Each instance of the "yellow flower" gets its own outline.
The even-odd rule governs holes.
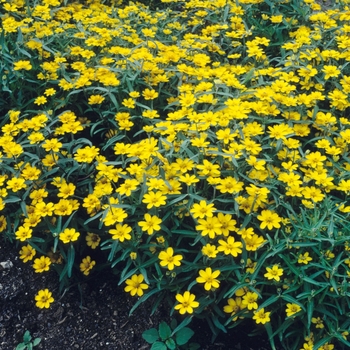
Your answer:
[[[195,279],[199,283],[204,283],[204,289],[208,291],[212,289],[213,288],[214,289],[219,288],[219,280],[215,279],[221,274],[219,270],[214,271],[209,267],[204,270],[199,270],[199,275],[201,275]]]
[[[73,211],[74,209],[70,201],[66,199],[61,199],[58,203],[54,204],[54,214],[56,215],[63,216],[70,215]]]
[[[44,91],[44,95],[49,96],[53,96],[56,92],[57,91],[53,88],[49,88]]]
[[[284,275],[283,274],[283,270],[281,267],[280,269],[278,265],[273,265],[272,268],[266,267],[267,273],[264,274],[264,278],[265,277],[270,280],[273,279],[277,281],[280,281],[280,276]]]
[[[135,296],[137,294],[140,298],[144,293],[143,289],[148,289],[149,287],[147,284],[143,283],[144,277],[142,274],[136,275],[138,274],[134,274],[131,278],[132,279],[127,279],[126,282],[127,286],[124,289],[125,292],[130,292],[131,296]]]
[[[42,148],[44,148],[46,152],[50,152],[51,151],[55,152],[59,152],[60,148],[62,147],[62,143],[56,138],[53,138],[49,140],[44,141],[46,142],[42,144]]]
[[[96,248],[99,244],[101,239],[100,236],[94,233],[92,233],[88,232],[86,237],[85,237],[87,245],[92,249],[96,249]]]
[[[185,291],[183,295],[179,294],[176,295],[176,300],[180,303],[176,305],[175,305],[174,309],[180,311],[178,312],[182,315],[186,313],[192,314],[194,311],[193,309],[198,307],[199,306],[199,302],[195,301],[195,295],[190,293],[189,291]]]
[[[244,238],[245,246],[246,250],[249,251],[255,251],[260,248],[265,241],[267,241],[261,236],[256,235],[258,234],[254,234],[250,237],[248,237]]]
[[[39,216],[40,217],[52,216],[53,214],[54,209],[54,205],[52,202],[46,203],[42,201],[35,204],[35,212],[34,210],[35,215]]]
[[[153,207],[159,207],[166,204],[166,198],[161,191],[158,191],[156,192],[151,191],[145,194],[144,194],[142,202],[146,204],[147,204],[147,209],[151,209]]]
[[[129,93],[129,96],[133,98],[137,98],[140,97],[140,93],[136,91],[133,91]]]
[[[31,65],[30,61],[26,60],[20,60],[14,63],[14,68],[13,68],[15,71],[20,70],[28,70],[32,69],[32,65]]]
[[[16,232],[15,233],[16,239],[21,240],[19,241],[24,241],[31,238],[32,236],[32,229],[29,228],[31,227],[25,226],[20,226]]]
[[[33,267],[36,273],[41,273],[45,271],[49,271],[50,265],[51,265],[51,261],[49,257],[41,256],[41,257],[34,260],[34,262]]]
[[[222,234],[221,225],[217,217],[208,217],[205,219],[199,219],[198,221],[199,225],[196,226],[196,230],[201,231],[201,235],[204,236],[208,235],[211,239],[215,238],[216,235],[220,235]]]
[[[25,179],[21,178],[13,178],[9,180],[8,179],[6,188],[12,190],[13,192],[17,192],[22,189],[26,188],[27,186],[25,183]]]
[[[94,159],[94,158],[98,156],[99,152],[99,148],[97,148],[94,146],[86,146],[86,147],[78,149],[74,155],[74,158],[77,162],[82,163],[91,163]]]
[[[74,194],[76,187],[73,183],[63,183],[59,188],[59,193],[56,195],[59,197],[61,197],[65,199],[73,195],[75,195]]]
[[[236,297],[235,299],[231,298],[230,297],[227,301],[228,304],[224,306],[223,310],[224,310],[225,313],[230,313],[232,317],[233,316],[239,312],[241,310],[245,308],[246,307],[242,305],[242,298],[240,297]],[[236,321],[238,317],[233,317],[232,321]]]
[[[252,274],[254,273],[256,265],[257,265],[257,262],[253,262],[250,258],[248,258],[246,264],[246,272]]]
[[[298,263],[302,264],[302,263],[304,264],[308,264],[311,260],[312,262],[312,257],[309,256],[309,252],[305,252],[304,254],[300,254],[298,257]]]
[[[145,100],[152,100],[158,97],[159,93],[154,90],[151,90],[147,88],[148,89],[146,89],[142,92],[142,96],[143,96]]]
[[[127,99],[125,99],[122,101],[122,105],[126,107],[131,109],[135,108],[135,101],[131,98]]]
[[[194,203],[190,211],[190,212],[194,218],[199,218],[203,219],[205,217],[213,217],[213,212],[216,210],[213,203],[208,204],[205,200],[201,200],[200,203]]]
[[[110,208],[108,211],[106,216],[103,221],[105,226],[109,226],[113,225],[117,222],[121,223],[128,215],[122,208]]]
[[[216,258],[218,251],[215,245],[212,245],[208,243],[204,247],[203,245],[202,251],[201,249],[203,255],[209,258]]]
[[[161,228],[160,224],[162,223],[162,220],[156,216],[151,216],[150,214],[146,213],[144,216],[145,221],[141,221],[137,224],[141,227],[142,231],[147,231],[148,234],[151,235],[155,232],[153,231],[159,231]]]
[[[138,180],[134,179],[126,179],[123,184],[120,185],[115,191],[121,195],[123,195],[130,196],[132,191],[135,191],[140,183]]]
[[[271,16],[270,19],[271,22],[276,24],[279,23],[283,22],[283,15],[273,15],[275,16]]]
[[[164,267],[167,267],[170,271],[174,269],[176,265],[177,266],[181,266],[181,262],[180,262],[183,258],[183,256],[181,255],[175,255],[174,257],[174,251],[172,247],[168,247],[166,251],[161,251],[158,256],[158,257],[161,261],[160,260],[160,265]]]
[[[34,100],[34,104],[38,105],[42,105],[46,103],[47,102],[47,98],[44,96],[40,96],[38,97]]]
[[[74,241],[78,240],[80,233],[78,232],[73,228],[72,229],[66,228],[64,231],[59,234],[59,239],[65,243],[65,244]]]
[[[315,318],[314,316],[311,320],[312,323],[315,324],[316,324],[316,328],[323,329],[324,327],[324,325],[322,319],[319,317]]]
[[[253,292],[248,292],[243,296],[242,301],[242,305],[248,308],[248,310],[257,309],[258,307],[257,301],[258,297],[259,297],[257,293]]]
[[[292,316],[300,311],[301,311],[301,307],[297,304],[293,303],[287,303],[286,313],[287,317],[288,317]]]
[[[39,290],[38,293],[35,297],[36,302],[36,306],[39,308],[49,308],[51,303],[54,302],[54,298],[52,297],[52,293],[47,289],[43,289],[45,290]]]
[[[105,99],[106,98],[100,95],[91,95],[88,100],[88,102],[90,105],[95,104],[101,104]]]
[[[115,228],[115,229],[108,230],[110,231],[108,232],[112,235],[112,239],[121,241],[122,242],[125,240],[130,240],[131,238],[130,232],[132,231],[132,228],[126,224],[122,225],[121,224],[117,224]]]
[[[278,216],[278,214],[272,211],[268,210],[263,210],[260,215],[257,216],[258,220],[262,221],[261,222],[260,227],[262,229],[268,228],[268,230],[272,230],[274,228],[279,228],[281,227],[280,222],[282,221],[281,217]]]
[[[313,186],[307,186],[303,189],[302,194],[304,198],[312,200],[314,202],[318,202],[323,200],[325,196],[326,195],[322,193],[320,189]]]
[[[271,321],[269,316],[271,312],[266,312],[265,313],[264,308],[261,309],[257,311],[254,311],[253,314],[254,314],[252,318],[254,319],[257,324],[262,323],[260,324],[264,324]]]
[[[331,65],[324,65],[322,71],[323,72],[325,73],[325,79],[327,80],[332,77],[336,77],[341,73],[337,66]]]
[[[152,30],[148,28],[145,28],[141,30],[144,36],[147,37],[154,38],[156,33]]]
[[[218,243],[219,243],[218,250],[224,252],[225,255],[230,255],[230,253],[233,257],[237,257],[239,255],[238,254],[242,253],[243,244],[239,241],[236,242],[234,237],[230,236],[228,236],[226,241],[224,240],[219,240]]]
[[[4,231],[7,227],[7,221],[5,216],[3,215],[1,215],[0,218],[0,233]],[[1,203],[0,201],[0,205],[1,207]]]
[[[85,257],[87,258],[83,258],[82,262],[80,264],[80,270],[83,274],[87,276],[90,272],[93,267],[95,266],[96,262],[96,261],[91,260],[91,257],[89,256]]]
[[[29,262],[27,261],[32,260],[36,253],[36,250],[33,248],[28,244],[27,246],[23,246],[19,253],[20,255],[20,259],[22,259],[24,263]]]
[[[33,167],[28,164],[26,164],[21,173],[21,175],[25,180],[29,180],[34,181],[39,179],[41,172],[39,168]]]
[[[322,346],[317,349],[319,350],[332,350],[334,349],[334,345],[329,343],[327,343]]]

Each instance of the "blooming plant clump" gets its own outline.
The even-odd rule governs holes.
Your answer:
[[[0,3],[1,26],[0,147],[0,234],[17,242],[21,259],[40,274],[53,269],[58,272],[61,290],[103,269],[112,268],[125,291],[138,298],[132,311],[152,295],[157,295],[156,308],[164,297],[173,302],[172,315],[184,315],[183,328],[196,315],[207,319],[214,335],[252,319],[259,325],[251,334],[267,330],[273,350],[277,337],[286,349],[344,349],[349,347],[350,209],[350,101],[349,0],[340,0],[331,8],[324,8],[315,0],[280,0],[272,2],[257,0],[193,1],[162,0],[151,6],[136,2],[90,0],[82,2],[55,0],[27,1],[14,0]],[[39,308],[49,308],[57,293],[43,289],[34,297]]]

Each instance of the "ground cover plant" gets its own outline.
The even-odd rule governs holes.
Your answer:
[[[3,236],[18,243],[20,258],[39,274],[52,269],[57,271],[61,285],[61,291],[39,290],[32,300],[40,308],[48,308],[72,281],[79,282],[104,269],[113,269],[117,283],[136,298],[133,312],[152,295],[168,303],[171,315],[181,321],[178,327],[188,327],[193,317],[206,318],[215,336],[230,327],[238,327],[250,319],[264,326],[275,349],[274,339],[278,338],[286,349],[339,349],[348,347],[350,240],[348,195],[350,191],[349,160],[350,127],[348,95],[350,91],[349,9],[346,1],[339,1],[329,10],[312,0],[268,1],[252,0],[230,1],[163,1],[150,4],[94,1],[75,2],[54,0],[28,1],[1,1],[1,85],[0,104],[1,120],[0,231]],[[258,327],[251,333],[258,334],[263,328]]]

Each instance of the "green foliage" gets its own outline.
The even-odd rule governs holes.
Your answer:
[[[41,338],[35,338],[32,342],[32,338],[29,331],[28,330],[24,333],[23,338],[23,342],[18,344],[16,347],[16,350],[31,350],[41,342]]]
[[[153,350],[168,349],[172,350],[179,349],[184,349],[195,350],[199,348],[199,344],[195,343],[189,343],[190,338],[193,336],[194,332],[189,328],[184,326],[189,322],[185,319],[178,327],[175,318],[171,322],[170,326],[163,321],[159,325],[158,331],[156,328],[152,328],[143,332],[142,336],[148,343],[152,345],[151,349]]]
[[[350,148],[349,95],[350,91],[348,1],[340,1],[330,10],[311,0],[269,1],[250,0],[232,1],[155,1],[151,3],[129,3],[118,1],[91,1],[77,2],[47,0],[1,3],[0,80],[0,234],[20,244],[19,257],[39,274],[53,268],[59,275],[60,291],[110,267],[124,291],[138,298],[130,312],[153,296],[157,297],[152,312],[162,303],[170,305],[171,315],[189,315],[181,330],[195,317],[206,319],[215,337],[229,328],[242,326],[252,318],[259,326],[251,334],[267,331],[273,348],[276,338],[289,350],[311,347],[348,348],[349,311],[350,223]],[[158,329],[147,334],[155,349],[186,345],[190,331],[181,332],[162,323]],[[48,308],[54,300],[51,291],[43,290],[36,295],[37,307]]]

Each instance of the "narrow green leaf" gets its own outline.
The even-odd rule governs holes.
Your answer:
[[[315,344],[314,343],[314,347],[312,348],[317,349],[318,349],[325,344],[331,340],[333,338],[330,336],[326,336],[326,337],[322,339]]]
[[[74,264],[75,254],[75,250],[73,246],[74,245],[70,245],[70,247],[68,251],[67,268],[67,274],[69,278],[71,277],[72,273],[73,266]]]
[[[21,198],[14,196],[7,196],[9,197],[5,197],[7,198],[2,201],[5,203],[13,203],[21,201]]]
[[[307,313],[308,329],[312,328],[311,327],[311,321],[314,309],[314,300],[309,300],[308,304],[307,305]]]
[[[181,330],[185,327],[191,322],[192,318],[193,317],[186,317],[173,331],[171,335],[172,336]]]
[[[129,313],[130,316],[140,304],[144,302],[150,297],[155,294],[161,291],[162,290],[157,289],[153,289],[148,293],[143,295],[134,305],[131,309]]]
[[[281,298],[280,297],[279,295],[273,295],[264,302],[259,306],[259,309],[264,308],[274,303]]]
[[[268,323],[264,323],[266,324],[264,325],[267,333],[268,334],[268,338],[270,342],[271,348],[272,350],[276,350],[275,344],[274,341],[274,334],[273,334],[271,325],[268,321]]]

